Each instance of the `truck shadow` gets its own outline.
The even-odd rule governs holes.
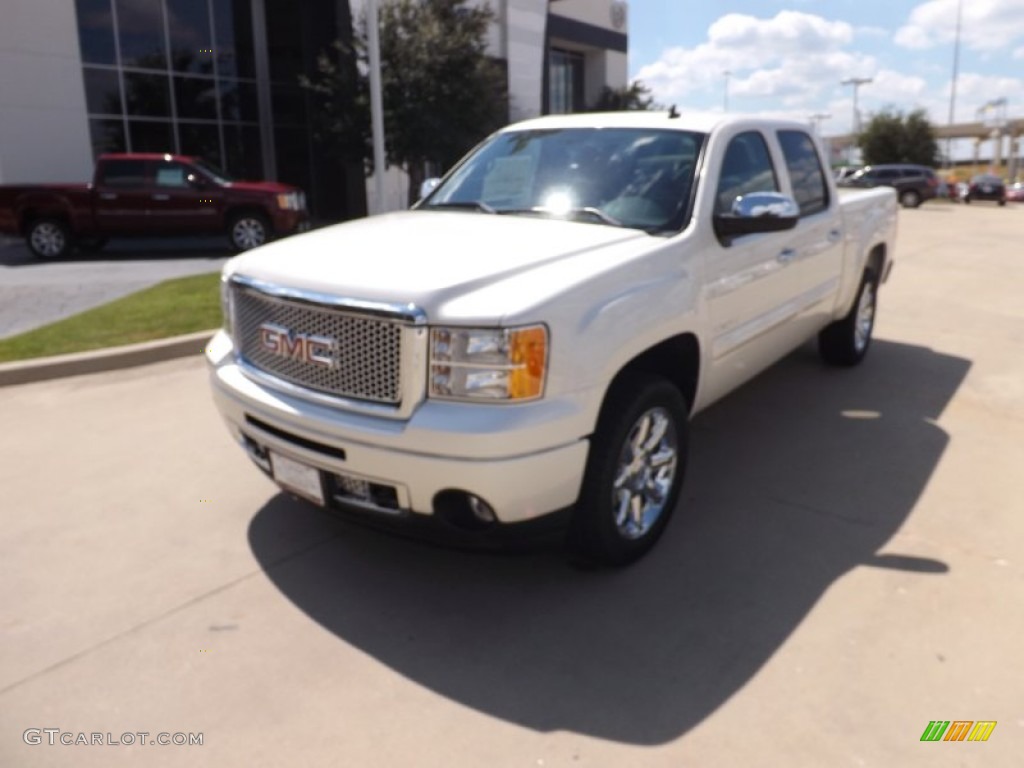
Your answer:
[[[881,552],[911,512],[950,439],[936,422],[968,372],[971,362],[921,347],[877,340],[866,363],[857,369],[840,371],[822,368],[810,346],[802,349],[693,420],[692,454],[682,505],[662,542],[646,560],[622,571],[578,571],[564,565],[555,552],[505,557],[452,551],[382,535],[320,515],[316,523],[326,536],[322,544],[297,554],[285,552],[290,533],[311,523],[298,502],[279,494],[256,514],[249,528],[250,547],[280,591],[326,629],[416,683],[481,712],[537,731],[566,730],[631,744],[660,744],[680,737],[740,690],[782,645],[832,583],[857,566],[896,568],[926,579],[949,571],[946,565],[915,552]]]

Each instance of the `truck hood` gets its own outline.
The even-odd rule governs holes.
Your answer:
[[[233,258],[225,268],[225,274],[238,274],[282,286],[366,301],[419,305],[432,319],[453,318],[452,302],[486,288],[488,310],[483,314],[477,301],[472,315],[497,319],[530,303],[522,288],[504,293],[499,287],[504,280],[522,286],[526,273],[556,264],[563,279],[580,280],[593,268],[588,263],[607,262],[596,254],[624,244],[648,240],[652,237],[641,231],[604,225],[522,216],[456,211],[409,211],[366,218],[287,238]],[[553,287],[543,283],[536,287],[546,289]]]

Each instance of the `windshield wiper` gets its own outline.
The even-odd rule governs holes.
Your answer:
[[[574,217],[589,216],[598,220],[602,223],[613,226],[620,227],[624,226],[623,222],[607,214],[599,208],[587,206],[588,207],[573,208],[564,215]]]
[[[451,202],[429,203],[422,207],[429,208],[475,210],[486,213],[493,214],[498,213],[495,209],[486,203],[479,201],[466,201],[462,202]]]
[[[556,218],[579,220],[586,217],[611,226],[622,227],[626,225],[598,208],[589,206],[585,207],[572,208],[567,210],[557,210],[541,206],[535,206],[530,208],[512,209],[501,209],[494,212],[501,214],[533,214]]]

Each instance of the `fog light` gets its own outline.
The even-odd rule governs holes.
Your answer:
[[[468,503],[470,510],[476,519],[483,523],[492,523],[496,521],[496,516],[492,507],[479,497],[470,494],[468,497]]]
[[[483,499],[465,491],[453,489],[446,489],[435,495],[433,502],[434,514],[438,517],[454,527],[468,531],[479,531],[498,523],[494,509]]]
[[[369,501],[371,497],[369,483],[365,480],[347,475],[337,474],[336,476],[339,488],[344,494],[355,498],[361,501]]]

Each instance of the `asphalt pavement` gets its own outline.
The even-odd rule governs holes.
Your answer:
[[[231,254],[223,238],[114,239],[99,253],[76,252],[61,260],[49,262],[35,260],[22,240],[0,237],[0,338],[14,335],[70,316],[171,278],[217,271]]]
[[[501,556],[453,551],[363,530],[279,493],[231,441],[212,406],[201,355],[134,369],[10,387],[0,397],[0,766],[329,766],[454,768],[483,766],[917,768],[938,766],[1019,768],[1024,750],[1024,685],[1019,671],[1024,599],[1024,354],[1024,262],[1016,249],[1024,208],[934,205],[902,212],[894,276],[882,290],[876,340],[863,366],[847,371],[820,366],[810,344],[694,419],[689,472],[679,512],[656,551],[632,568],[618,571],[574,571],[554,552]],[[935,719],[997,721],[985,743],[921,743],[924,729]],[[153,745],[162,734],[202,736],[202,745]]]

